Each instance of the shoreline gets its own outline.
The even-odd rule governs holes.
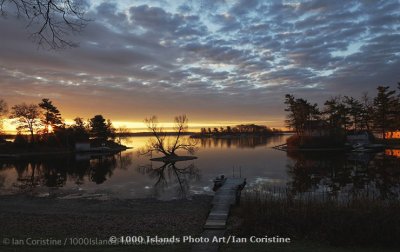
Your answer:
[[[0,153],[0,158],[18,158],[33,157],[51,155],[60,155],[83,154],[101,155],[108,154],[115,154],[126,150],[134,148],[130,147],[116,143],[111,146],[99,147],[93,147],[87,150],[78,150],[70,148],[60,147],[52,147],[40,145],[36,146],[32,146],[31,148],[20,148],[12,146],[12,143],[8,143],[9,146],[5,145],[1,146]]]
[[[92,151],[83,151],[67,150],[47,151],[40,151],[24,152],[4,153],[0,153],[0,158],[16,158],[33,157],[37,157],[49,155],[60,155],[81,154],[89,154],[96,155],[113,154],[130,149],[132,149],[132,147],[125,147],[127,148],[110,149],[112,150],[100,151],[96,150]]]
[[[93,199],[77,199],[41,198],[24,195],[1,195],[0,200],[0,221],[2,225],[0,232],[0,237],[29,238],[44,238],[64,239],[68,237],[86,237],[102,239],[108,239],[112,236],[154,236],[158,235],[162,237],[191,235],[196,236],[200,235],[211,205],[212,196],[202,195],[196,195],[189,199],[181,199],[166,201],[162,201],[154,199],[109,199],[105,200]]]

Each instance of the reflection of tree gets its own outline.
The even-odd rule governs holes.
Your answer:
[[[117,162],[115,157],[114,155],[106,156],[102,155],[90,161],[90,163],[89,178],[90,176],[91,181],[95,182],[96,184],[100,184],[107,180],[106,176],[107,177],[111,177],[113,173],[113,171],[116,167]]]
[[[43,171],[43,179],[42,183],[48,187],[62,187],[65,185],[67,178],[70,163],[71,163],[69,159],[66,159],[65,162],[61,162],[57,159],[48,159],[50,160],[42,161],[41,163],[41,167]]]
[[[22,189],[29,189],[35,187],[40,184],[42,171],[41,173],[40,165],[41,164],[36,161],[28,162],[26,160],[22,160],[22,162],[18,163],[19,164],[15,166],[18,174],[17,181],[17,186],[21,188]]]
[[[61,187],[65,185],[67,178],[68,174],[73,174],[73,164],[69,158],[47,158],[45,159],[35,158],[33,159],[24,159],[14,160],[9,164],[15,167],[18,175],[17,182],[16,186],[18,187],[27,189],[37,187],[35,186],[43,185],[47,187]]]
[[[87,173],[89,166],[90,168],[90,159],[85,159],[81,160],[75,160],[74,164],[71,169],[69,175],[71,180],[76,182],[74,183],[78,185],[79,185],[83,184],[88,172]]]
[[[4,175],[0,174],[0,189],[4,187],[6,178]]]
[[[73,156],[49,157],[41,157],[7,160],[0,160],[0,171],[8,169],[15,169],[17,174],[17,180],[13,185],[23,190],[29,190],[38,186],[55,187],[62,187],[66,185],[67,180],[72,181],[79,185],[84,183],[86,176],[89,180],[99,184],[103,183],[108,178],[112,176],[113,172],[116,168],[125,169],[131,164],[131,156],[118,156],[116,155],[100,156],[77,159]]]
[[[344,157],[340,158],[340,156],[333,158],[331,154],[327,153],[308,153],[288,152],[288,156],[295,160],[294,165],[288,165],[289,173],[293,179],[290,186],[293,192],[299,192],[299,193],[316,190],[323,186],[327,187],[327,190],[331,192],[337,192],[338,188],[348,182],[346,179],[348,176],[344,170],[338,170],[337,167],[343,167],[344,163]]]
[[[132,160],[133,158],[131,153],[130,153],[126,155],[122,155],[121,151],[118,155],[118,162],[119,168],[125,170],[132,164]]]
[[[246,136],[242,137],[238,136],[239,137],[215,138],[200,138],[200,145],[204,148],[208,148],[212,146],[215,147],[224,147],[229,148],[233,147],[244,148],[254,148],[260,146],[265,146],[272,142],[274,140],[272,137],[260,136]]]
[[[290,188],[294,194],[308,192],[313,192],[319,190],[325,190],[334,195],[337,195],[341,192],[345,192],[355,196],[361,195],[384,198],[388,198],[399,197],[400,179],[400,160],[389,156],[364,153],[352,153],[348,154],[344,153],[325,153],[321,152],[317,153],[310,153],[288,152],[288,156],[295,162],[288,166],[288,172],[291,176],[292,180],[289,184]]]
[[[185,198],[190,188],[190,182],[199,180],[199,171],[197,167],[192,163],[182,168],[176,166],[174,162],[168,162],[158,167],[153,167],[153,163],[146,165],[138,166],[138,171],[143,174],[147,174],[151,178],[155,179],[154,189],[156,194],[158,194],[168,188],[176,186],[178,195],[182,198]]]
[[[374,182],[376,186],[380,191],[380,198],[390,198],[399,197],[400,193],[399,190],[400,190],[399,186],[400,182],[400,160],[395,157],[382,155],[373,160],[373,165],[368,171],[369,176],[374,178]]]

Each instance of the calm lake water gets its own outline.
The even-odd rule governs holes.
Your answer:
[[[147,156],[137,156],[137,150],[145,145],[150,137],[131,137],[122,139],[122,143],[133,148],[115,155],[103,156],[95,156],[85,155],[38,157],[19,160],[10,160],[0,159],[0,194],[24,193],[38,196],[75,197],[155,198],[165,200],[190,196],[194,194],[208,194],[212,192],[213,180],[216,176],[222,175],[247,178],[246,190],[257,188],[284,190],[297,194],[312,192],[326,192],[339,195],[366,194],[386,198],[399,197],[400,173],[399,150],[389,150],[379,153],[294,153],[288,153],[276,150],[271,147],[284,143],[289,135],[266,138],[218,139],[204,139],[199,142],[195,160],[166,164],[159,162],[151,162]]]

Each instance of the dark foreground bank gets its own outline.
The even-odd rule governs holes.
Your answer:
[[[265,193],[258,190],[243,193],[240,206],[235,207],[231,213],[227,235],[242,237],[267,237],[288,237],[292,240],[289,244],[279,243],[234,243],[223,245],[223,251],[322,251],[399,251],[400,245],[400,201],[396,199],[384,200],[372,197],[360,196],[345,199],[318,195],[310,195],[306,194],[302,197],[294,197],[288,192]]]
[[[191,200],[187,199],[167,201],[160,201],[152,199],[123,200],[115,199],[108,200],[40,198],[18,195],[13,196],[0,196],[0,244],[0,251],[121,251],[132,250],[132,246],[135,246],[133,251],[159,251],[186,251],[190,248],[190,244],[179,243],[174,245],[158,246],[141,246],[135,245],[127,246],[42,246],[5,246],[4,241],[10,243],[11,239],[18,240],[26,240],[26,238],[39,239],[61,239],[63,243],[67,237],[70,244],[69,238],[89,238],[101,240],[106,240],[113,236],[118,237],[137,236],[166,237],[199,236],[209,211],[212,197],[208,196],[194,196]]]

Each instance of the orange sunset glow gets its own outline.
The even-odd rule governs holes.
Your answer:
[[[194,132],[198,132],[202,128],[208,128],[232,126],[251,123],[263,125],[267,125],[273,128],[287,130],[287,128],[283,127],[278,127],[281,125],[279,121],[275,124],[279,126],[273,127],[274,122],[268,121],[229,121],[224,122],[223,120],[218,122],[198,122],[200,123],[193,122],[189,122],[188,127],[189,125],[189,131]],[[117,131],[121,128],[127,129],[130,132],[144,132],[148,131],[146,125],[143,121],[112,121],[114,127]],[[8,134],[13,134],[17,133],[15,125],[12,120],[6,119],[3,123],[3,127],[4,127],[3,131]],[[172,123],[173,118],[169,121],[160,121],[160,126],[164,128],[167,131],[173,131],[174,125],[173,121]],[[73,120],[68,119],[64,122],[68,125],[73,124]],[[50,132],[53,129],[49,129]]]
[[[393,85],[397,81],[399,65],[397,44],[398,24],[392,19],[383,26],[377,20],[383,15],[377,7],[371,13],[356,4],[352,8],[368,15],[350,15],[336,19],[334,15],[324,15],[325,8],[317,8],[312,5],[291,3],[250,3],[230,1],[217,1],[208,8],[193,1],[168,1],[167,5],[158,1],[117,1],[110,3],[106,1],[87,1],[86,17],[91,20],[80,33],[68,34],[63,38],[77,46],[58,48],[45,43],[40,46],[28,38],[34,27],[26,28],[24,17],[17,18],[11,15],[1,20],[0,75],[0,99],[4,99],[10,107],[21,102],[38,104],[42,98],[50,98],[59,109],[63,118],[69,121],[78,116],[87,119],[99,114],[113,121],[116,127],[124,125],[133,129],[143,128],[142,122],[146,117],[157,115],[161,122],[171,123],[175,115],[186,114],[189,118],[191,128],[249,123],[257,123],[277,128],[285,128],[284,96],[289,92],[322,105],[325,98],[341,94],[359,96],[360,90],[373,94],[378,84]],[[288,24],[281,24],[282,18],[269,18],[284,10]],[[317,16],[324,18],[323,22],[310,22]],[[11,14],[14,6],[7,5]],[[11,126],[6,126],[7,131],[13,130]],[[330,32],[342,29],[342,33]],[[334,14],[336,6],[331,6]]]

